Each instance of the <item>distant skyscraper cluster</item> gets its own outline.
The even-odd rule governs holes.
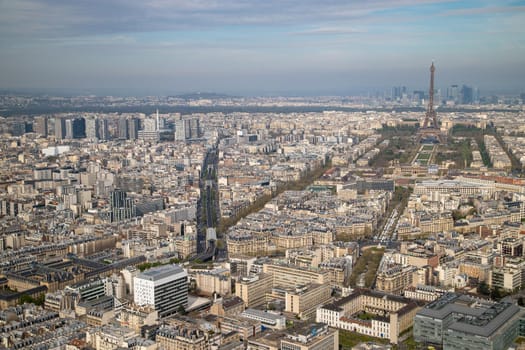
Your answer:
[[[138,134],[140,122],[138,118],[121,118],[118,122],[118,138],[125,140],[134,140],[138,138]]]
[[[99,118],[86,118],[85,120],[86,126],[85,124],[86,130],[86,138],[94,140],[109,140],[108,122],[107,119]]]
[[[399,100],[405,96],[407,95],[407,87],[405,86],[395,86],[397,87],[393,87],[391,91],[391,96],[392,100]]]
[[[192,118],[186,119],[177,120],[175,124],[175,141],[182,141],[190,139],[196,139],[202,136],[200,127],[200,123],[198,118]]]
[[[454,84],[447,87],[444,95],[442,95],[441,89],[436,89],[434,92],[434,101],[437,106],[443,103],[451,105],[456,104],[470,104],[478,102],[480,98],[479,94],[479,90],[475,87],[464,85],[460,86]],[[425,104],[429,97],[427,91],[421,90],[415,90],[411,92],[408,90],[406,86],[393,86],[390,91],[390,100],[405,103],[413,102],[414,103]],[[388,91],[386,95],[388,98]]]
[[[33,121],[29,123],[24,121],[14,122],[9,125],[9,132],[14,136],[20,136],[28,132],[33,132],[45,137],[53,134],[56,140],[88,139],[95,141],[109,141],[114,139],[127,140],[142,140],[150,142],[158,142],[162,140],[177,140],[182,141],[198,139],[202,137],[203,133],[201,129],[199,118],[189,117],[168,123],[158,112],[154,115],[145,117],[128,115],[113,119],[94,115],[82,116],[59,116],[52,118],[41,116],[35,117]]]
[[[73,118],[73,119],[57,117],[54,122],[55,133],[55,137],[60,140],[65,139],[77,139],[86,137],[86,123],[85,119],[81,117]]]
[[[470,104],[479,101],[479,90],[475,87],[464,85],[463,84],[461,88],[457,85],[452,85],[447,88],[447,92],[446,101],[447,103]]]

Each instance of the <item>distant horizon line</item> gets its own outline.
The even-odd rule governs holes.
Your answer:
[[[249,92],[242,93],[207,90],[191,90],[167,93],[164,89],[157,89],[129,88],[36,88],[0,88],[0,95],[10,94],[47,95],[61,97],[71,97],[86,96],[107,97],[111,96],[124,97],[180,97],[188,95],[200,95],[221,96],[217,98],[245,98],[268,97],[375,97],[370,95],[384,94],[396,87],[406,87],[408,92],[422,91],[428,95],[428,88],[411,88],[406,85],[393,85],[384,87],[357,89],[349,89],[352,91],[344,92],[339,90],[329,91],[325,90],[313,91],[293,91],[289,90],[277,91],[271,91]],[[434,90],[441,90],[442,95],[445,95],[447,88],[455,85],[459,87],[466,86],[473,88],[477,88],[481,96],[508,95],[513,95],[518,96],[525,93],[525,88],[521,89],[512,88],[504,89],[500,88],[484,89],[479,89],[476,85],[462,84],[454,84],[444,87],[439,87]],[[149,93],[145,90],[151,90]]]
[[[32,87],[0,88],[0,94],[14,94],[47,95],[66,97],[88,96],[93,95],[99,97],[109,96],[128,97],[177,97],[189,95],[202,95],[219,96],[225,98],[270,97],[375,97],[371,95],[383,94],[383,97],[394,88],[399,87],[406,87],[408,94],[417,91],[422,91],[428,95],[428,87],[424,88],[414,88],[401,84],[394,85],[378,87],[345,89],[346,91],[339,89],[330,90],[328,89],[322,89],[315,91],[283,90],[279,91],[275,90],[245,91],[242,93],[236,92],[226,89],[224,91],[211,89],[193,90],[167,92],[165,88],[156,88],[151,89],[127,87],[126,88],[112,87],[84,88],[71,88],[63,87],[57,88],[53,87],[37,88]],[[478,86],[466,83],[454,84],[443,87],[437,87],[435,90],[446,96],[446,89],[452,86],[456,86],[460,87],[465,86],[478,89],[479,96],[512,95],[518,96],[525,93],[525,88],[492,88],[488,89],[484,88],[480,89]]]

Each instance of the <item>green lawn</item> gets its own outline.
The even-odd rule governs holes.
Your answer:
[[[350,349],[354,346],[360,343],[367,342],[372,342],[384,344],[389,344],[389,339],[377,338],[357,333],[344,330],[339,330],[339,343],[342,349]]]
[[[370,313],[364,312],[357,315],[355,316],[358,318],[362,320],[371,320],[373,319],[375,315]]]

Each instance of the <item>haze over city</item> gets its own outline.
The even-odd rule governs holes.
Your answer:
[[[525,1],[361,0],[0,0],[0,350],[465,350],[525,350],[525,28]]]
[[[283,0],[255,1],[238,0],[218,1],[102,1],[23,0],[0,2],[0,88],[37,91],[74,91],[80,93],[115,94],[172,94],[196,91],[211,91],[239,95],[344,95],[401,85],[413,88],[427,88],[428,66],[433,59],[437,66],[436,87],[465,83],[479,87],[481,91],[522,92],[525,71],[523,67],[525,8],[525,1],[440,1],[436,0],[340,1]]]

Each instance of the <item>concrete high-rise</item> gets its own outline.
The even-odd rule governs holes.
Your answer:
[[[118,138],[120,139],[125,140],[129,138],[127,122],[127,119],[122,118],[118,120]]]
[[[85,138],[86,136],[86,123],[84,118],[75,118],[73,119],[66,119],[65,122],[65,131],[64,138],[67,139],[72,139]]]
[[[136,118],[132,118],[127,120],[128,139],[132,140],[136,140],[138,138],[139,124],[139,120]]]
[[[69,119],[66,119],[65,122],[65,134],[64,138],[67,139],[73,139],[73,120]]]
[[[458,85],[452,85],[448,88],[447,89],[447,100],[458,102],[459,98],[459,89]]]
[[[80,138],[85,138],[86,136],[86,130],[85,119],[83,118],[76,118],[72,120],[73,136],[73,138],[77,139]]]
[[[108,120],[103,118],[102,118],[100,119],[96,119],[98,120],[97,131],[97,136],[99,140],[105,140],[103,141],[109,140],[110,136],[109,137]]]
[[[474,101],[474,95],[473,88],[469,86],[463,85],[460,92],[461,99],[461,103],[464,104],[472,104]]]
[[[199,138],[201,135],[200,122],[198,118],[192,118],[186,119],[177,120],[175,124],[175,140],[180,141]]]
[[[86,138],[93,140],[98,139],[97,128],[98,130],[98,120],[94,118],[87,118],[85,121],[86,127],[85,125],[86,133]]]
[[[55,138],[59,140],[61,140],[65,138],[66,134],[66,126],[65,119],[63,118],[55,118],[54,126],[55,134]]]
[[[134,303],[140,306],[147,305],[153,306],[158,313],[160,318],[175,314],[181,306],[186,308],[188,301],[188,277],[187,272],[178,265],[166,265],[150,269],[134,277]]]
[[[33,128],[34,132],[44,137],[47,137],[48,133],[48,128],[47,117],[35,117],[33,125]]]

